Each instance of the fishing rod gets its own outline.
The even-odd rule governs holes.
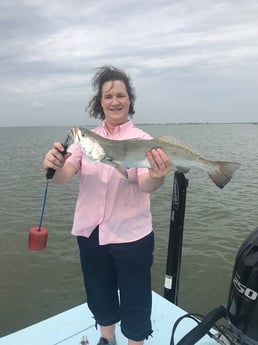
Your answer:
[[[56,170],[52,168],[48,168],[46,174],[46,179],[47,179],[44,193],[43,202],[40,219],[39,224],[40,225],[31,227],[29,232],[28,247],[31,250],[36,251],[44,250],[47,244],[48,234],[48,229],[42,226],[46,203],[47,199],[47,195],[49,183],[50,180],[54,177]],[[69,145],[71,138],[70,134],[68,133],[67,137],[63,144],[62,145],[64,149],[61,153],[63,155],[67,154],[67,149]]]

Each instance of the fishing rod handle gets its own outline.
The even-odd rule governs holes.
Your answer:
[[[54,177],[56,170],[53,168],[48,168],[46,174],[46,176],[47,180],[52,179]],[[61,152],[59,151],[63,156],[67,153],[67,151],[68,145],[66,144],[62,144],[62,145],[64,149],[65,150]]]

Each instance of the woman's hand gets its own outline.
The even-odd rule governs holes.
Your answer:
[[[76,174],[76,170],[74,166],[67,162],[66,164],[66,159],[71,156],[70,152],[63,154],[64,148],[62,144],[58,142],[55,142],[52,147],[47,153],[43,162],[43,166],[45,169],[52,168],[57,171],[56,172],[53,178],[53,182],[60,184],[66,183],[67,182]]]
[[[57,142],[56,141],[53,145],[53,146],[47,153],[43,162],[43,166],[45,169],[52,168],[56,170],[62,168],[66,160],[71,154],[72,153],[69,153],[63,154],[64,148],[61,143]]]
[[[150,193],[156,190],[163,185],[165,178],[170,172],[172,169],[172,165],[170,159],[162,149],[157,149],[147,152],[146,156],[151,166],[149,169],[149,173],[140,175],[138,181],[140,190],[144,192]]]
[[[167,155],[162,149],[158,148],[159,149],[152,150],[147,153],[147,158],[151,166],[150,170],[149,168],[149,173],[152,178],[163,178],[168,175],[171,171],[172,169],[172,165],[170,159]]]

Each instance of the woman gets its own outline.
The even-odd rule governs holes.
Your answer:
[[[94,165],[88,162],[76,144],[71,145],[68,153],[62,155],[63,148],[61,144],[56,142],[51,150],[47,153],[43,164],[44,168],[53,168],[57,171],[52,181],[61,184],[68,182],[75,174],[80,173],[80,188],[74,216],[72,234],[77,237],[88,305],[100,327],[101,337],[97,345],[115,345],[115,324],[121,320],[121,330],[128,340],[128,345],[142,345],[152,332],[150,319],[151,311],[151,267],[153,259],[153,252],[154,240],[150,208],[149,193],[154,191],[162,185],[165,177],[171,170],[171,164],[169,158],[161,149],[153,150],[146,155],[152,168],[128,169],[129,179],[125,178],[111,166],[101,163]],[[150,139],[149,135],[133,125],[129,117],[134,114],[134,106],[135,96],[129,78],[123,71],[111,66],[102,66],[97,72],[93,79],[92,87],[97,92],[90,102],[88,108],[90,116],[102,119],[103,123],[93,131],[104,137],[116,140],[133,138]]]

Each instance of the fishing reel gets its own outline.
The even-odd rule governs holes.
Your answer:
[[[184,336],[176,345],[193,345],[206,334],[207,334],[218,343],[224,345],[258,345],[258,226],[246,239],[241,246],[239,250],[236,258],[232,276],[227,305],[218,307],[210,312],[200,321],[200,315],[190,314],[184,315],[181,319],[185,317],[190,317],[197,322],[197,326]],[[170,345],[174,345],[174,335],[176,328],[181,320],[177,320],[173,328]],[[216,323],[221,318],[227,320],[228,326],[217,326]]]

